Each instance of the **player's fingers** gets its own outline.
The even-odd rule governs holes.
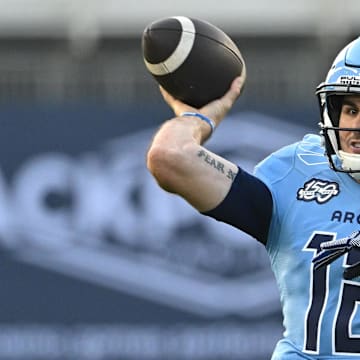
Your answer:
[[[178,116],[182,113],[188,111],[193,112],[198,110],[186,104],[175,98],[171,95],[163,88],[159,85],[160,91],[165,101],[172,109],[174,113]]]
[[[201,113],[211,118],[217,123],[218,123],[224,118],[235,102],[239,96],[241,92],[245,82],[245,77],[241,76],[234,79],[228,91],[224,95],[224,96],[216,100],[211,102],[200,109]],[[188,111],[200,111],[192,107],[178,100],[168,93],[163,87],[159,86],[162,95],[165,101],[172,109],[177,116],[184,112]]]
[[[239,96],[241,92],[244,83],[244,79],[241,77],[237,77],[232,83],[228,91],[224,95],[224,96],[206,105],[200,109],[201,112],[211,118],[218,123],[224,118],[233,105],[236,100]]]

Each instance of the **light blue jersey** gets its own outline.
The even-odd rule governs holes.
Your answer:
[[[324,155],[320,137],[316,135],[306,135],[302,141],[284,148],[274,153],[259,164],[255,170],[255,175],[263,181],[271,191],[273,199],[273,211],[270,229],[266,246],[279,289],[282,304],[285,330],[284,337],[277,345],[272,360],[319,359],[360,359],[360,278],[349,281],[343,279],[343,271],[346,266],[360,261],[360,251],[353,249],[348,255],[341,257],[326,267],[314,270],[312,259],[319,251],[321,242],[332,240],[350,235],[355,230],[360,229],[360,184],[356,183],[349,175],[331,170]]]

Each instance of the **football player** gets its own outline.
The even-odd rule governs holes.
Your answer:
[[[283,313],[285,330],[273,353],[272,360],[321,359],[349,359],[360,358],[360,276],[360,234],[360,93],[360,36],[346,46],[336,57],[324,82],[316,88],[321,113],[320,134],[306,134],[302,140],[276,151],[257,165],[253,174],[249,174],[238,165],[223,158],[203,146],[205,142],[223,119],[241,93],[246,78],[237,78],[223,97],[199,109],[193,108],[177,100],[161,88],[162,95],[177,116],[165,122],[155,135],[147,155],[147,166],[161,187],[166,191],[180,195],[201,213],[245,231],[263,244],[268,252],[279,289]]]

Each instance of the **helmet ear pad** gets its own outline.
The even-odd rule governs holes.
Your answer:
[[[339,123],[340,115],[344,99],[344,95],[340,95],[332,94],[333,95],[328,95],[326,99],[327,104],[327,109],[329,117],[334,127],[339,127]]]
[[[332,93],[326,95],[324,103],[321,101],[321,97],[319,95],[319,101],[321,109],[321,134],[323,137],[326,153],[329,157],[330,164],[332,162],[331,155],[334,155],[340,148],[340,144],[339,131],[334,129],[339,127],[339,123],[340,115],[344,98],[344,95]]]

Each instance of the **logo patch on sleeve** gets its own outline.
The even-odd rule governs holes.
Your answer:
[[[297,192],[297,199],[308,202],[315,200],[318,204],[323,204],[330,200],[333,197],[338,195],[340,191],[338,183],[313,178],[305,183],[302,189],[301,187]]]

